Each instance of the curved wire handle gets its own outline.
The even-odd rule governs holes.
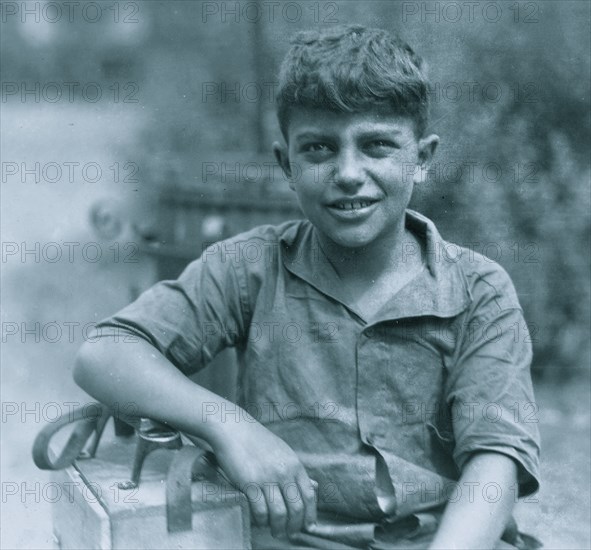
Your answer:
[[[112,416],[112,411],[106,406],[100,403],[92,403],[81,408],[76,409],[61,417],[55,422],[47,425],[39,432],[34,441],[32,452],[34,462],[38,468],[46,470],[59,470],[71,465],[75,459],[94,457],[101,437],[108,419]],[[49,451],[49,444],[52,437],[65,426],[72,423],[77,423],[72,433],[58,457],[52,460]],[[94,433],[94,437],[87,451],[82,452],[88,441]],[[96,408],[96,414],[88,414],[91,406]]]

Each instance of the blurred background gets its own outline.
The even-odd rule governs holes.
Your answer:
[[[441,148],[424,184],[417,189],[412,205],[434,220],[445,238],[496,260],[512,275],[529,327],[515,327],[515,338],[531,338],[534,349],[533,370],[543,446],[543,489],[530,502],[520,503],[518,513],[524,527],[542,538],[548,548],[590,548],[590,480],[590,176],[589,157],[590,5],[587,1],[487,2],[318,1],[278,2],[151,1],[107,2],[1,2],[2,308],[2,548],[52,548],[46,475],[36,470],[29,457],[32,439],[40,427],[75,404],[91,401],[71,380],[73,358],[93,323],[122,307],[159,278],[173,276],[208,243],[255,225],[299,217],[298,209],[270,152],[271,142],[281,138],[274,112],[278,66],[295,31],[355,22],[399,32],[427,61],[431,80],[431,131],[441,136]]]

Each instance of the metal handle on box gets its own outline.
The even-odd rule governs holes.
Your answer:
[[[167,523],[169,532],[190,530],[192,521],[191,484],[198,474],[203,480],[209,472],[215,472],[215,461],[209,453],[198,447],[191,445],[184,446],[179,432],[163,424],[147,418],[140,418],[135,430],[138,436],[134,457],[130,480],[118,483],[119,489],[126,490],[138,487],[143,465],[148,455],[153,451],[161,448],[179,450],[174,456],[167,475],[166,494]],[[99,403],[93,403],[82,408],[76,409],[44,427],[36,437],[33,447],[33,459],[38,468],[48,470],[58,470],[71,466],[75,460],[94,458],[108,419],[114,414],[109,408]],[[67,442],[57,458],[52,458],[49,448],[50,439],[60,430],[72,422],[76,424]],[[116,425],[116,434],[130,435],[130,425],[123,421],[126,429],[121,429],[124,424]],[[121,419],[114,417],[115,422]],[[93,414],[89,414],[93,406]]]

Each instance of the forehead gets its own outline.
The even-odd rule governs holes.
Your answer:
[[[410,118],[393,113],[390,109],[381,108],[377,107],[359,112],[346,113],[314,108],[297,107],[290,111],[288,133],[290,140],[301,138],[309,134],[329,135],[336,138],[344,134],[361,135],[368,133],[378,133],[399,134],[406,137],[414,135],[414,123]]]

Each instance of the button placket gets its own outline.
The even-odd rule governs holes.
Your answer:
[[[376,332],[374,328],[366,328],[362,334],[363,337],[358,340],[357,349],[357,369],[358,383],[356,388],[357,400],[357,412],[358,426],[361,439],[366,445],[375,446],[376,440],[376,434],[373,433],[371,418],[371,412],[368,417],[368,405],[372,397],[368,392],[369,389],[367,377],[372,375],[370,365],[364,364],[371,359],[371,353],[367,346],[375,345],[370,341],[375,338]]]

